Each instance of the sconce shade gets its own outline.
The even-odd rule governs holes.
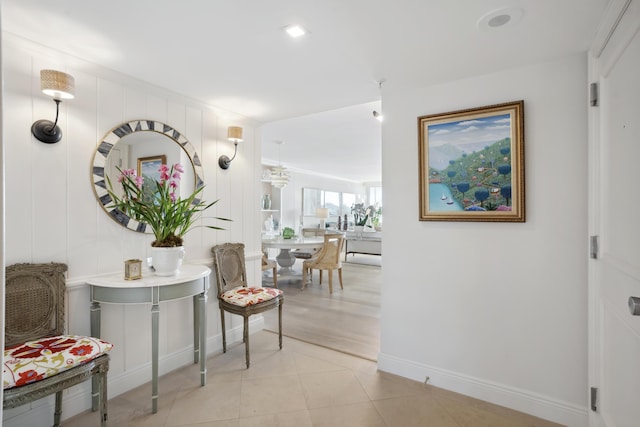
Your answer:
[[[65,99],[73,99],[75,94],[75,82],[74,77],[66,73],[54,70],[45,69],[40,71],[41,87],[42,92],[58,100]]]
[[[317,208],[316,211],[316,217],[319,218],[325,219],[329,218],[329,209],[327,208]]]
[[[227,132],[227,136],[228,140],[235,142],[242,142],[243,140],[243,128],[241,127],[233,126],[229,126]]]

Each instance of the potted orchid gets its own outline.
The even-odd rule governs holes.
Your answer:
[[[160,177],[156,180],[150,180],[138,175],[134,169],[119,169],[118,181],[122,189],[122,196],[118,196],[114,191],[110,180],[107,175],[108,192],[112,199],[112,207],[116,208],[134,220],[148,224],[156,239],[151,243],[152,248],[180,248],[180,262],[184,254],[183,237],[200,217],[203,212],[215,204],[217,200],[207,204],[199,198],[205,186],[198,188],[188,196],[183,198],[178,195],[181,177],[184,172],[183,166],[177,163],[170,167],[163,163],[158,170]],[[154,267],[158,275],[157,258],[154,254]],[[218,217],[212,217],[217,220],[229,221],[229,219]],[[208,228],[221,230],[222,228],[214,226],[204,226]],[[177,269],[171,272],[176,273]]]
[[[382,207],[378,204],[380,203],[374,203],[376,204],[368,206],[368,210],[370,213],[371,225],[377,230],[381,229],[380,228],[382,215]]]
[[[369,218],[369,209],[364,207],[364,203],[354,203],[351,208],[351,212],[354,217],[354,225],[357,227],[363,227],[366,225]]]

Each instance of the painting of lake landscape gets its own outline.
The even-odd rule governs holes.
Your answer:
[[[524,197],[524,100],[509,103],[418,117],[419,132],[420,220],[455,221],[496,221],[525,222]]]

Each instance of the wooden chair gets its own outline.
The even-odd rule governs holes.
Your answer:
[[[277,281],[277,262],[274,260],[268,259],[267,254],[263,251],[262,259],[261,264],[261,270],[263,271],[268,270],[272,270],[273,272],[273,283],[275,288],[278,288]]]
[[[39,399],[55,393],[54,426],[60,426],[63,390],[92,378],[95,382],[99,394],[95,411],[99,405],[101,426],[107,426],[107,374],[109,367],[109,356],[106,352],[111,349],[112,345],[97,338],[63,335],[64,329],[65,273],[68,267],[64,264],[52,263],[48,264],[17,264],[7,267],[5,292],[6,304],[4,365],[3,370],[3,408],[13,408]]]
[[[332,283],[333,271],[337,269],[341,289],[343,289],[342,271],[341,254],[345,239],[342,234],[325,234],[323,246],[320,251],[311,258],[303,262],[303,271],[302,290],[306,287],[308,274],[312,275],[313,268],[320,270],[320,284],[322,284],[323,270],[328,270],[329,274],[329,287],[330,295],[332,292]]]
[[[280,289],[259,287],[255,288],[247,287],[247,280],[244,251],[244,243],[227,243],[215,246],[211,249],[213,256],[213,263],[217,285],[219,307],[221,315],[221,321],[223,341],[223,352],[226,352],[225,311],[243,317],[243,341],[245,345],[246,367],[250,367],[248,318],[252,315],[263,312],[277,307],[279,323],[279,348],[282,349],[282,307],[284,300],[283,293]]]

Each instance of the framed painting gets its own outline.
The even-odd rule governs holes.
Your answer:
[[[418,117],[419,151],[419,220],[424,221],[479,221],[502,222],[525,222],[524,121],[524,100],[508,103]]]
[[[158,196],[156,182],[159,182],[160,176],[159,168],[162,164],[166,164],[166,155],[159,155],[155,156],[138,158],[137,164],[138,176],[142,176],[144,180],[142,187],[143,198],[149,202],[154,201]]]
[[[166,164],[166,155],[158,155],[154,156],[138,158],[137,163],[137,172],[138,176],[143,176],[145,179],[149,178],[155,181],[159,179],[160,175],[159,173],[159,169],[162,164]]]

